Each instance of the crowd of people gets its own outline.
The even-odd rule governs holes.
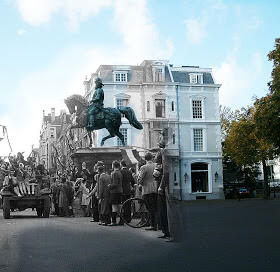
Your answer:
[[[6,189],[19,197],[23,197],[25,195],[33,195],[36,193],[36,189],[44,189],[49,187],[51,181],[50,176],[47,170],[45,170],[40,164],[37,168],[30,165],[25,165],[21,162],[17,163],[13,162],[2,162],[0,165],[0,190]],[[40,185],[40,188],[38,186],[36,185]]]
[[[39,178],[41,183],[48,185],[51,190],[52,214],[59,216],[83,216],[92,217],[91,222],[97,222],[101,225],[110,226],[124,225],[122,218],[118,216],[122,203],[132,197],[142,198],[146,202],[147,209],[150,214],[150,222],[144,229],[154,231],[161,229],[163,233],[159,238],[169,238],[170,234],[168,228],[168,224],[166,208],[165,189],[163,181],[162,160],[159,152],[155,157],[149,151],[145,156],[145,162],[139,169],[129,168],[124,160],[112,162],[112,169],[105,171],[105,166],[103,162],[99,161],[94,165],[93,169],[88,169],[86,162],[83,162],[80,172],[75,165],[63,173],[59,171],[51,175],[40,165],[34,168],[29,165],[24,166],[21,162],[16,167],[6,162],[2,163],[0,170],[0,187],[8,187],[9,190],[20,197],[28,193],[26,188],[34,188],[31,186],[26,186],[26,184],[37,184]],[[123,212],[123,217],[125,221],[129,222],[131,214],[130,208],[126,208]]]

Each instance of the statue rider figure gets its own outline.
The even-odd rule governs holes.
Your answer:
[[[88,109],[88,122],[87,129],[89,130],[93,130],[96,120],[105,118],[104,117],[104,111],[103,113],[104,105],[103,103],[104,99],[104,92],[102,88],[102,86],[104,86],[101,79],[100,78],[96,78],[95,83],[95,91],[93,95],[91,102],[90,100],[90,105]]]

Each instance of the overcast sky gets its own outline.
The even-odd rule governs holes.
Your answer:
[[[261,97],[267,93],[267,83],[270,79],[272,65],[267,59],[267,55],[274,45],[274,39],[280,36],[279,12],[280,1],[236,0],[189,0],[78,0],[0,0],[0,125],[6,125],[14,152],[25,151],[25,156],[30,153],[32,144],[38,146],[43,109],[49,114],[51,108],[55,106],[57,115],[64,106],[63,102],[64,98],[75,93],[84,94],[83,81],[86,75],[90,75],[100,64],[139,64],[145,59],[167,59],[176,66],[187,65],[196,65],[213,68],[216,81],[222,84],[220,91],[220,103],[234,109],[251,104],[253,96]],[[7,142],[3,140],[0,144],[0,155],[8,154],[9,150]]]

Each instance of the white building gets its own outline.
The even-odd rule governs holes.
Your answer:
[[[170,160],[170,190],[176,197],[184,199],[212,199],[223,198],[222,158],[221,151],[221,138],[219,108],[219,85],[214,82],[211,69],[200,68],[195,66],[174,67],[166,61],[159,61],[145,60],[139,65],[101,65],[89,80],[84,81],[86,91],[85,95],[89,101],[93,94],[95,85],[94,80],[99,76],[102,80],[104,85],[103,89],[105,94],[104,107],[132,106],[138,119],[143,125],[144,129],[140,131],[131,127],[126,119],[122,118],[121,132],[124,134],[127,145],[149,148],[156,147],[160,136],[160,132],[165,128],[168,132],[168,153]],[[96,132],[94,138],[94,145],[99,146],[102,138],[107,135],[108,131],[104,129]],[[105,146],[115,146],[120,145],[120,141],[116,137],[105,142]]]
[[[280,159],[279,157],[272,160],[267,160],[266,162],[268,177],[269,182],[271,187],[278,186],[280,186]],[[259,182],[263,182],[264,181],[263,166],[261,162],[259,165],[259,169],[260,173],[257,178]]]

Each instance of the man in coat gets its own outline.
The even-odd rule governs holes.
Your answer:
[[[113,171],[111,174],[111,182],[108,187],[110,190],[110,201],[112,205],[112,213],[111,218],[112,216],[112,222],[109,226],[117,226],[116,221],[117,213],[120,211],[121,199],[123,191],[122,187],[122,183],[123,177],[120,170],[120,163],[117,161],[113,161],[112,165],[113,169]]]
[[[100,220],[102,225],[107,225],[111,223],[110,215],[111,215],[110,195],[110,191],[108,187],[108,186],[111,182],[111,178],[109,174],[107,174],[104,170],[105,167],[104,164],[99,164],[98,169],[99,176],[98,178],[98,182],[99,190],[97,191],[98,195],[99,204],[100,210]]]
[[[54,210],[54,214],[58,216],[59,214],[59,208],[58,204],[59,200],[59,187],[60,185],[57,178],[54,178],[54,181],[50,188],[52,193],[52,199]]]
[[[168,194],[169,175],[168,174],[168,162],[165,157],[165,144],[163,141],[159,143],[159,149],[155,157],[155,162],[162,167],[160,171],[158,171],[159,174],[156,176],[157,173],[156,168],[154,174],[154,175],[158,181],[158,203],[157,201],[160,222],[163,235],[162,235],[157,238],[170,238],[169,226],[168,222],[167,211],[167,207],[166,194]]]
[[[141,167],[140,170],[138,181],[139,184],[142,185],[142,189],[143,199],[146,203],[147,204],[147,208],[150,214],[150,227],[145,229],[148,230],[157,230],[156,218],[157,204],[157,184],[155,180],[153,175],[155,167],[155,163],[152,162],[153,157],[151,153],[148,152],[145,156],[146,164]]]
[[[134,186],[134,179],[131,172],[127,167],[125,160],[122,160],[121,163],[121,167],[122,167],[120,171],[121,171],[123,177],[122,184],[123,192],[122,199],[122,203],[123,203],[128,199],[131,197],[131,193],[132,189]],[[125,207],[124,214],[124,218],[126,222],[130,222],[131,220],[131,210],[130,206],[126,205]],[[124,223],[122,219],[121,219],[119,223],[119,225],[123,225]]]

